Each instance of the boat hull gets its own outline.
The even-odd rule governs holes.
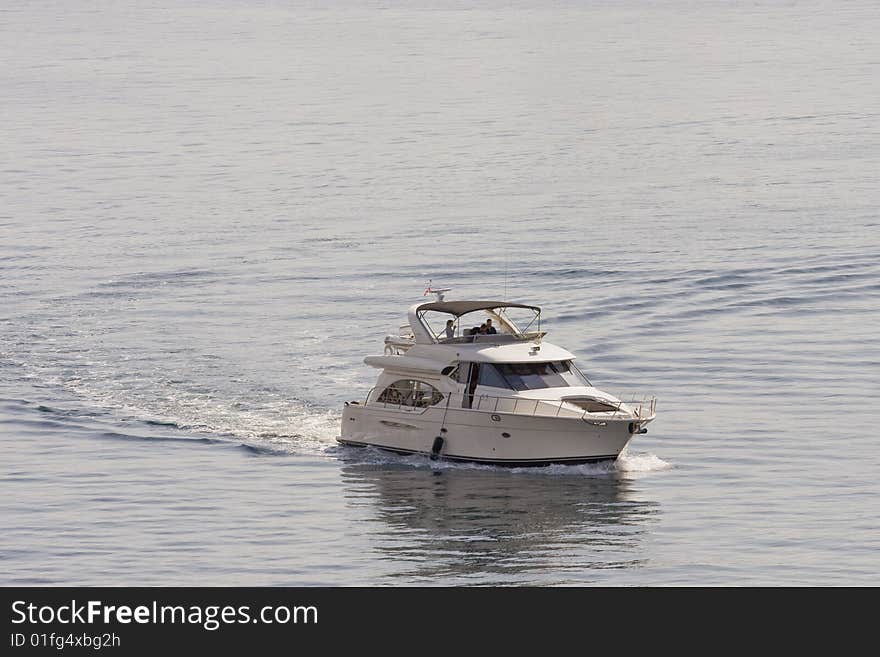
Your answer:
[[[380,406],[349,404],[344,407],[340,443],[357,446],[373,446],[401,454],[424,454],[447,460],[473,462],[514,467],[588,463],[615,460],[628,443],[637,427],[627,418],[600,420],[497,413],[443,407],[423,409],[391,408]]]

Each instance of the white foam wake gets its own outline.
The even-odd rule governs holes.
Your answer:
[[[628,445],[614,464],[617,471],[629,474],[638,474],[647,473],[671,469],[673,465],[655,455],[650,453],[630,453]]]

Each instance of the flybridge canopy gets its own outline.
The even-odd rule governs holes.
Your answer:
[[[450,314],[458,317],[465,314],[481,310],[508,308],[521,308],[530,309],[536,312],[541,312],[540,308],[535,306],[499,301],[479,301],[461,300],[463,301],[434,302],[418,305],[417,312],[433,311]]]
[[[541,308],[531,305],[493,300],[460,300],[456,301],[438,301],[413,305],[409,311],[409,324],[416,344],[446,343],[472,343],[479,342],[499,344],[504,342],[540,339],[543,335],[540,331],[540,320]],[[497,322],[497,333],[474,335],[476,327],[469,329],[462,322],[461,317],[479,311],[483,311]],[[444,326],[432,327],[427,317],[433,313],[447,314],[455,317],[453,328],[455,336],[446,335]],[[532,312],[533,316],[524,328],[520,328],[505,312],[509,309],[525,309]],[[536,321],[538,331],[527,332]]]

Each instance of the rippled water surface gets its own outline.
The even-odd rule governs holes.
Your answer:
[[[0,409],[2,584],[213,585],[604,584],[879,584],[880,207],[880,15],[874,1],[730,2],[352,3],[350,2],[24,2],[0,10]],[[452,287],[455,298],[504,297],[542,306],[549,340],[572,349],[595,384],[612,392],[657,394],[659,417],[618,464],[516,470],[437,463],[336,446],[341,406],[373,386],[375,372],[362,363],[400,323],[429,280]]]

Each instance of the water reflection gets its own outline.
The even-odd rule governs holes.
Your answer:
[[[638,567],[643,561],[642,540],[659,513],[658,503],[639,499],[635,489],[638,483],[616,473],[586,472],[568,474],[499,469],[456,467],[433,468],[424,464],[359,462],[342,467],[346,499],[351,506],[373,506],[364,522],[377,523],[369,531],[380,557],[396,562],[388,577],[393,581],[440,582],[451,584],[553,584],[601,582],[603,569]]]

